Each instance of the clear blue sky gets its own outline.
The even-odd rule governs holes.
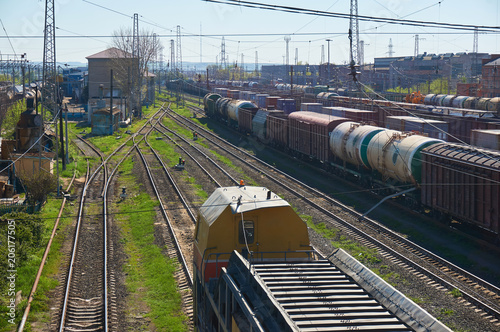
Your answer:
[[[253,69],[255,61],[255,51],[258,51],[259,64],[282,63],[285,52],[284,35],[292,35],[289,47],[290,64],[294,62],[297,47],[299,61],[319,64],[321,57],[321,45],[325,45],[325,60],[327,60],[327,39],[331,38],[330,51],[331,62],[342,63],[348,60],[349,42],[347,36],[349,21],[344,19],[318,17],[209,3],[201,0],[132,0],[88,0],[94,3],[127,15],[122,15],[99,7],[83,0],[56,0],[56,49],[58,62],[86,62],[85,57],[105,49],[112,45],[110,35],[121,27],[132,27],[132,15],[137,12],[140,16],[140,29],[145,28],[162,36],[165,59],[170,59],[170,39],[175,39],[176,26],[180,25],[183,34],[199,34],[201,25],[202,33],[216,36],[202,38],[201,43],[202,62],[214,62],[220,51],[221,36],[225,34],[226,48],[230,63],[234,62],[238,53],[238,64],[243,52],[245,65]],[[468,1],[464,0],[434,0],[359,0],[359,14],[373,16],[477,25],[499,26],[499,1],[487,0]],[[360,22],[360,39],[365,41],[365,62],[373,62],[373,58],[387,56],[389,37],[393,40],[395,56],[414,55],[414,34],[420,34],[420,53],[471,52],[473,45],[473,33],[443,29],[411,27],[370,22]],[[31,61],[42,61],[43,38],[21,38],[43,35],[45,0],[0,0],[0,17],[5,29],[0,26],[0,53],[12,55],[13,51],[6,37],[6,31],[16,53],[26,53]],[[345,13],[349,13],[349,0],[318,0],[310,1],[286,0],[266,0],[260,2]],[[182,36],[182,53],[184,62],[200,62],[200,36]],[[479,52],[500,53],[498,34],[479,34]],[[276,36],[232,36],[228,34],[245,34],[276,33]],[[84,39],[80,36],[104,36]],[[63,38],[58,36],[74,36],[74,38]]]

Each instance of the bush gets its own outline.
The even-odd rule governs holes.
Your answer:
[[[23,185],[26,188],[27,200],[33,204],[40,202],[40,203],[44,203],[49,193],[54,192],[57,188],[57,181],[55,176],[47,172],[43,171],[39,171],[32,174],[29,174],[25,172],[21,173],[19,176]]]
[[[3,291],[7,280],[8,261],[7,259],[9,251],[8,244],[8,240],[14,240],[15,244],[15,262],[16,268],[19,268],[35,250],[39,248],[42,242],[44,227],[43,223],[38,216],[24,213],[12,213],[4,215],[2,220],[0,220],[0,256],[3,258],[0,262],[0,290],[4,295]],[[8,220],[14,220],[14,226],[9,227]]]

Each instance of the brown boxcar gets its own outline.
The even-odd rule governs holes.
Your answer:
[[[349,121],[349,119],[311,112],[300,111],[291,113],[288,118],[289,148],[302,154],[324,162],[330,160],[331,153],[329,146],[329,133],[338,125],[343,122]]]
[[[500,206],[500,155],[499,151],[471,148],[464,145],[445,143],[429,146],[422,151],[422,183],[421,198],[423,204],[450,215],[456,219],[466,221],[488,230],[498,235],[499,230]]]
[[[267,138],[270,144],[279,147],[288,147],[288,114],[273,112],[268,114],[267,121]]]
[[[238,111],[238,130],[244,133],[251,133],[252,131],[252,122],[253,118],[258,110],[258,108],[248,109],[240,108]]]

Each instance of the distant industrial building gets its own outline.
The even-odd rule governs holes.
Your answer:
[[[294,84],[303,85],[314,85],[318,84],[319,74],[319,66],[315,65],[289,65],[291,66],[283,65],[262,65],[261,70],[261,79],[277,82],[290,83],[290,78],[291,70],[293,69],[292,79]]]
[[[500,96],[500,54],[493,54],[487,58],[483,59],[482,74],[480,93],[479,93],[481,97],[488,97],[488,98]]]
[[[486,53],[463,53],[429,54],[425,53],[416,56],[381,58],[374,58],[373,75],[373,81],[378,90],[385,90],[391,88],[401,87],[405,88],[427,83],[439,78],[443,78],[448,80],[450,88],[454,89],[458,82],[470,83],[480,77],[481,73],[483,59],[487,59],[490,56]],[[447,93],[450,91],[441,91]]]

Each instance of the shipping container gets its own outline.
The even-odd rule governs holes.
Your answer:
[[[484,148],[496,150],[500,150],[500,129],[494,129],[490,130],[471,130],[471,143],[472,145]]]
[[[498,236],[500,215],[499,211],[500,203],[500,155],[499,151],[473,148],[463,145],[446,143],[433,145],[428,147],[422,151],[422,180],[421,199],[423,204],[460,220],[472,223],[480,227],[489,230]]]
[[[302,154],[324,162],[330,159],[331,153],[329,146],[329,135],[332,130],[341,123],[349,121],[349,119],[311,112],[302,111],[300,112],[294,112],[289,115],[288,132],[289,148]]]

